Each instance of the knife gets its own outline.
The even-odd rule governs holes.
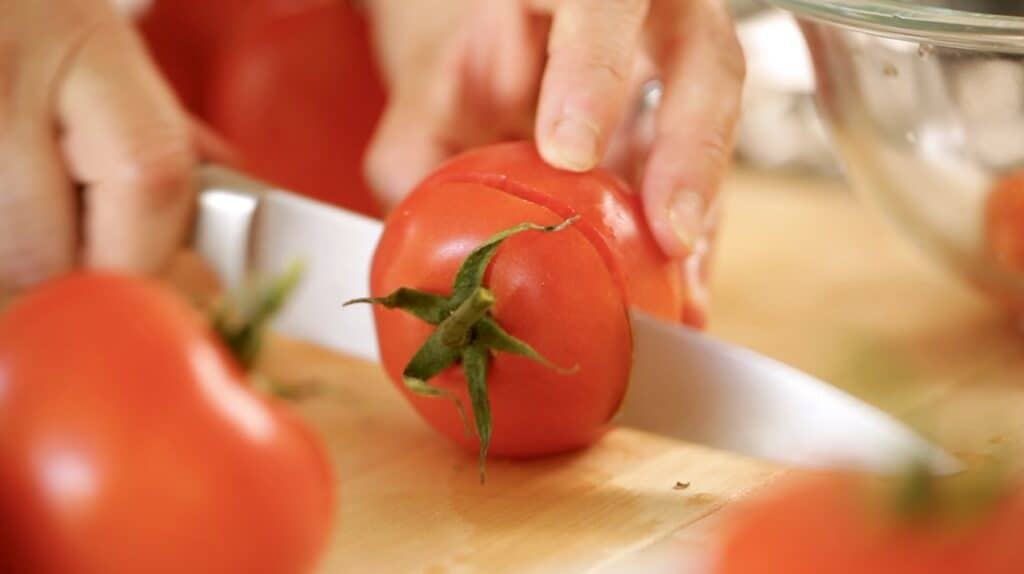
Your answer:
[[[897,470],[912,457],[927,462],[936,472],[947,473],[960,469],[958,461],[882,411],[792,367],[677,324],[667,323],[636,310],[631,312],[635,343],[634,362],[630,384],[617,423],[699,444],[794,465],[851,468],[880,472]],[[342,307],[342,301],[368,296],[370,264],[383,227],[379,221],[311,200],[217,166],[204,166],[200,171],[201,190],[192,243],[229,288],[239,285],[250,273],[278,274],[299,259],[305,263],[305,277],[273,325],[280,332],[373,362],[378,359],[372,311],[367,307]]]

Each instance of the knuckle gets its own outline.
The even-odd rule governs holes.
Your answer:
[[[721,167],[726,165],[729,161],[732,151],[732,131],[729,127],[723,126],[714,126],[704,130],[699,133],[696,141],[697,147],[704,160],[715,166]]]
[[[584,65],[594,74],[615,85],[625,84],[629,81],[628,66],[618,58],[611,57],[610,53],[606,52],[603,53],[599,52],[584,60]]]
[[[620,85],[628,83],[630,79],[628,58],[612,49],[597,47],[588,49],[577,46],[557,47],[549,52],[549,59],[560,63],[566,68],[581,72],[603,84]]]
[[[194,147],[183,129],[180,133],[176,133],[167,137],[153,138],[154,143],[140,145],[129,149],[121,155],[116,167],[119,183],[136,190],[149,200],[158,205],[179,201],[191,193],[193,172],[196,161]]]
[[[609,15],[623,19],[642,19],[646,13],[651,0],[587,0],[585,3],[592,9],[604,9]]]

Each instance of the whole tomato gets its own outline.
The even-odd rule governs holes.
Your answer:
[[[368,26],[360,13],[344,0],[277,0],[252,3],[230,32],[225,34],[211,72],[205,108],[208,122],[238,148],[250,171],[263,178],[309,196],[370,215],[379,215],[379,210],[362,175],[362,158],[386,101],[384,89],[373,60]]]
[[[671,320],[680,320],[686,303],[678,266],[660,253],[643,220],[637,199],[613,177],[599,169],[585,174],[563,172],[547,166],[530,143],[510,143],[479,149],[455,158],[427,178],[398,206],[388,219],[372,265],[371,284],[381,359],[390,376],[429,424],[464,447],[509,456],[544,455],[581,447],[598,439],[621,402],[631,369],[632,345],[628,309],[631,304]],[[423,383],[418,373],[433,374],[431,354],[445,356],[445,347],[432,347],[445,319],[458,315],[450,306],[459,303],[454,283],[469,266],[478,268],[484,302],[482,318],[498,324],[510,338],[497,342],[489,334],[494,326],[478,326],[450,339],[464,346],[450,366]],[[518,232],[501,242],[489,262],[479,260],[480,246],[499,232],[524,223],[546,226],[569,223],[556,233]],[[436,396],[448,396],[472,407],[476,436],[466,434],[458,408]],[[401,287],[415,290],[387,298]],[[486,374],[484,383],[465,372]]]
[[[182,102],[192,113],[202,116],[207,79],[211,62],[221,38],[231,30],[246,4],[251,4],[254,0],[153,0],[137,18],[137,25],[149,49],[151,55]]]
[[[334,484],[325,456],[315,438],[289,410],[248,390],[239,367],[215,340],[202,318],[176,296],[150,280],[91,272],[57,280],[13,303],[0,319],[0,572],[38,574],[214,574],[235,573],[295,574],[311,570],[330,530]]]
[[[1024,572],[1024,550],[1019,543],[1024,527],[1024,489],[1012,488],[997,498],[978,499],[978,490],[962,493],[959,500],[928,500],[928,491],[920,491],[902,503],[863,477],[831,473],[790,482],[741,509],[733,519],[715,570],[716,574],[1003,574]],[[959,501],[961,513],[950,512],[950,504]],[[917,511],[909,513],[906,503],[913,502]]]

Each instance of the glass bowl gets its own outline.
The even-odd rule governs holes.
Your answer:
[[[937,0],[913,2],[894,0],[770,0],[774,4],[795,14],[807,43],[815,70],[817,105],[851,183],[858,194],[883,210],[905,233],[962,276],[1019,312],[1024,310],[1024,0]]]

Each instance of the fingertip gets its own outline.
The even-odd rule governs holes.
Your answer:
[[[666,255],[674,259],[681,259],[690,253],[697,240],[699,233],[693,231],[692,222],[701,206],[698,194],[692,187],[681,184],[680,180],[660,165],[656,155],[652,155],[649,160],[642,183],[642,199],[644,211],[649,227],[659,246]]]
[[[669,257],[673,259],[681,259],[690,253],[694,240],[690,235],[684,234],[678,226],[672,213],[670,201],[667,196],[663,200],[661,197],[651,198],[649,194],[644,196],[644,209],[648,224],[655,239],[662,251]]]
[[[446,153],[427,136],[416,135],[414,130],[392,130],[383,125],[381,131],[371,144],[364,161],[364,176],[369,184],[378,203],[385,213],[393,208],[433,169],[446,158]]]
[[[714,229],[717,218],[717,191],[719,178],[717,169],[711,164],[697,160],[686,161],[678,158],[699,157],[685,152],[688,148],[681,143],[662,143],[654,148],[647,165],[643,181],[642,197],[645,211],[652,233],[665,254],[673,258],[679,259],[692,254]]]

